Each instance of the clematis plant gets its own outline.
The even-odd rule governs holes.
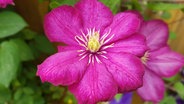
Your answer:
[[[145,74],[143,78],[143,86],[137,90],[138,94],[145,100],[147,101],[151,101],[155,103],[157,103],[161,101],[163,99],[165,90],[164,81],[163,82],[162,78],[167,78],[173,76],[177,73],[178,73],[184,64],[184,57],[177,53],[171,50],[167,44],[168,36],[169,38],[169,33],[167,24],[160,20],[151,20],[149,21],[143,21],[143,22],[139,31],[140,33],[146,37],[146,42],[149,49],[145,52],[144,56],[141,58],[143,63],[145,67]]]
[[[37,75],[41,78],[42,82],[49,82],[56,86],[60,85],[64,86],[68,86],[70,91],[75,95],[77,99],[79,104],[95,104],[102,101],[107,101],[113,98],[116,93],[121,92],[125,92],[137,89],[138,87],[142,86],[142,80],[144,72],[144,68],[142,63],[139,57],[143,56],[147,48],[144,36],[137,33],[140,27],[141,22],[140,18],[136,15],[132,13],[123,12],[113,16],[112,12],[105,5],[100,2],[96,0],[80,0],[74,7],[65,5],[52,10],[52,11],[45,16],[44,25],[44,29],[46,34],[48,38],[51,42],[64,42],[67,46],[58,46],[58,53],[55,54],[49,57],[42,63],[38,67]]]
[[[0,0],[0,8],[7,8],[5,7],[9,4],[14,5],[14,4],[13,0]]]

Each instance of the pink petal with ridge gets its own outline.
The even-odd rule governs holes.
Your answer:
[[[71,50],[73,51],[68,51],[57,53],[47,58],[42,64],[38,65],[38,68],[37,75],[41,78],[42,82],[49,82],[56,86],[61,85],[70,85],[74,83],[77,83],[82,77],[86,69],[87,64],[87,60],[85,57],[84,59],[79,61],[78,52],[77,54],[76,50]]]
[[[174,75],[179,72],[179,71],[182,67],[184,64],[184,57],[177,53],[173,51],[167,46],[165,47],[164,47],[158,50],[152,51],[150,53],[149,59],[147,63],[147,67],[151,70],[157,74],[162,77],[170,77]]]
[[[141,62],[139,58],[134,56],[134,55],[124,53],[109,53],[108,60],[104,60],[103,62],[105,63],[108,70],[111,74],[118,85],[119,87],[119,92],[125,92],[134,90],[142,86],[143,81],[142,81],[144,73],[144,67]]]
[[[99,2],[96,0],[80,0],[80,2],[75,5],[75,9],[76,7],[80,12],[82,16],[84,28],[85,29],[95,28],[97,30],[101,29],[99,30],[103,31],[104,29],[104,28],[111,24],[113,17],[113,15],[109,8],[104,5],[103,3]]]
[[[129,12],[124,12],[117,14],[114,16],[112,24],[105,29],[104,33],[107,33],[111,28],[111,32],[109,36],[108,37],[108,38],[112,36],[111,35],[115,34],[114,35],[114,37],[107,43],[110,43],[116,41],[120,39],[126,38],[132,35],[138,31],[141,24],[141,20],[137,17],[138,16],[134,14]]]
[[[14,4],[13,0],[0,0],[0,8],[6,8],[8,4],[14,5]]]
[[[82,23],[80,15],[76,9],[70,6],[68,6],[64,5],[66,6],[61,6],[52,10],[52,11],[45,16],[44,23],[44,29],[47,36],[51,42],[64,42],[65,44],[72,45],[78,45],[78,43],[76,42],[74,37],[77,35],[81,34],[80,30],[82,30]]]
[[[94,65],[90,64],[85,74],[84,75],[83,79],[78,83],[71,86],[69,86],[69,90],[75,95],[78,101],[78,104],[97,104],[98,102],[111,100],[117,92],[117,86],[114,80],[113,79],[112,75],[107,71],[106,67],[102,62],[101,64],[95,63]]]
[[[151,51],[152,49],[152,51],[160,48],[166,45],[167,45],[167,41],[169,36],[169,32],[167,24],[160,20],[150,20],[152,21],[147,21],[143,23],[140,29],[140,33],[146,37],[148,47],[149,47]]]
[[[162,100],[164,96],[165,89],[163,80],[153,72],[146,68],[145,71],[145,73],[143,79],[143,86],[137,90],[138,94],[142,97],[141,98],[147,101],[158,102]]]
[[[130,53],[141,57],[142,56],[143,56],[145,52],[148,48],[146,45],[146,42],[145,37],[139,34],[135,34],[125,39],[120,40],[115,42],[112,48],[105,49],[107,50],[105,51],[112,52],[117,52]]]

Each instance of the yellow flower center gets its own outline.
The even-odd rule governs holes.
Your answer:
[[[92,52],[97,52],[99,49],[101,45],[100,44],[99,40],[100,36],[98,32],[94,32],[94,35],[93,33],[90,37],[89,35],[89,40],[87,46],[88,49]]]
[[[149,59],[149,52],[147,52],[149,51],[145,52],[144,56],[142,57],[141,58],[142,63],[145,64],[146,64]]]

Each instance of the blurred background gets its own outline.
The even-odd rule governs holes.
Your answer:
[[[65,4],[70,5],[74,5],[78,0],[14,0],[15,6],[10,5],[4,9],[0,9],[0,104],[76,104],[76,101],[73,95],[68,91],[66,87],[61,86],[55,87],[48,83],[41,83],[40,79],[36,75],[36,66],[42,62],[45,58],[52,54],[56,52],[55,43],[50,43],[47,39],[44,34],[43,27],[43,21],[44,15],[53,9],[61,5]],[[109,7],[113,12],[115,14],[122,11],[129,10],[137,10],[142,13],[142,14],[146,20],[153,19],[161,19],[165,21],[168,25],[170,29],[170,37],[168,43],[172,49],[181,54],[184,55],[184,0],[99,0]],[[168,79],[164,79],[167,90],[166,89],[165,97],[160,104],[184,104],[184,70],[181,70],[177,75],[173,77]],[[144,102],[135,92],[133,96],[132,104],[152,104],[149,102]],[[116,97],[117,100],[121,98],[122,95],[118,94]]]

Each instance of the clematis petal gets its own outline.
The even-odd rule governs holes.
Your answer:
[[[142,97],[141,98],[147,101],[158,102],[163,99],[164,95],[164,93],[165,89],[163,80],[158,76],[151,71],[151,70],[146,68],[145,71],[145,73],[143,79],[143,86],[137,90],[138,94]]]
[[[111,52],[120,52],[129,53],[139,56],[143,56],[145,52],[148,48],[147,49],[145,37],[139,34],[134,34],[136,35],[133,35],[125,39],[117,41],[114,43],[113,47],[107,49],[106,51]]]
[[[144,68],[139,58],[134,56],[134,55],[123,53],[125,54],[119,53],[109,53],[108,58],[108,60],[103,60],[104,64],[105,63],[108,70],[112,75],[117,84],[118,84],[119,88],[119,92],[125,92],[129,91],[134,90],[142,86],[142,80],[144,72]]]
[[[76,52],[79,50],[85,50],[84,47],[76,46],[57,46],[58,52],[63,52],[67,51],[76,50]]]
[[[6,8],[8,4],[15,5],[13,1],[14,0],[0,0],[0,8]]]
[[[38,65],[38,68],[37,75],[41,78],[42,82],[49,82],[57,86],[58,85],[70,85],[74,83],[77,83],[81,78],[86,69],[87,63],[86,64],[87,60],[88,59],[84,59],[79,61],[78,52],[77,54],[76,50],[71,50],[73,51],[68,51],[57,53],[51,56],[45,60],[42,64]]]
[[[131,35],[132,35],[138,31],[141,24],[141,20],[140,19],[136,14],[129,12],[122,12],[124,13],[120,13],[114,16],[112,24],[105,29],[104,34],[107,33],[108,33],[109,30],[111,30],[110,35],[107,37],[110,38],[114,33],[114,37],[107,43],[110,43],[117,40],[129,37]]]
[[[154,72],[162,77],[170,77],[174,75],[179,72],[179,71],[182,67],[184,64],[184,57],[179,54],[175,52],[168,48],[170,47],[167,46],[165,47],[164,47],[160,49],[155,51],[151,51],[150,53],[149,60],[147,63],[147,67]]]
[[[77,44],[74,37],[79,34],[81,34],[80,30],[82,29],[82,23],[81,18],[77,10],[74,8],[70,6],[68,6],[64,5],[66,6],[61,6],[57,8],[52,10],[52,11],[45,16],[44,23],[44,29],[46,34],[50,41],[55,42],[63,42],[69,45],[75,45]]]
[[[69,86],[69,90],[76,96],[78,100],[78,104],[97,104],[98,102],[107,101],[113,98],[114,96],[117,92],[117,86],[113,79],[111,75],[107,70],[104,64],[100,64],[96,63],[93,65],[91,64],[88,68],[85,74],[84,75],[82,80],[78,83],[71,86]]]
[[[167,24],[160,20],[150,20],[152,21],[147,21],[143,23],[142,24],[140,29],[140,33],[146,37],[148,48],[149,46],[150,50],[155,50],[160,48],[166,45],[167,43],[168,38],[169,34],[168,32],[168,28]]]
[[[113,15],[109,8],[107,7],[102,3],[97,1],[98,0],[80,0],[80,2],[75,5],[75,9],[76,7],[80,12],[82,16],[83,22],[84,27],[89,29],[90,28],[96,28],[94,29],[99,30],[103,31],[105,27],[106,27],[111,24],[113,17]]]

